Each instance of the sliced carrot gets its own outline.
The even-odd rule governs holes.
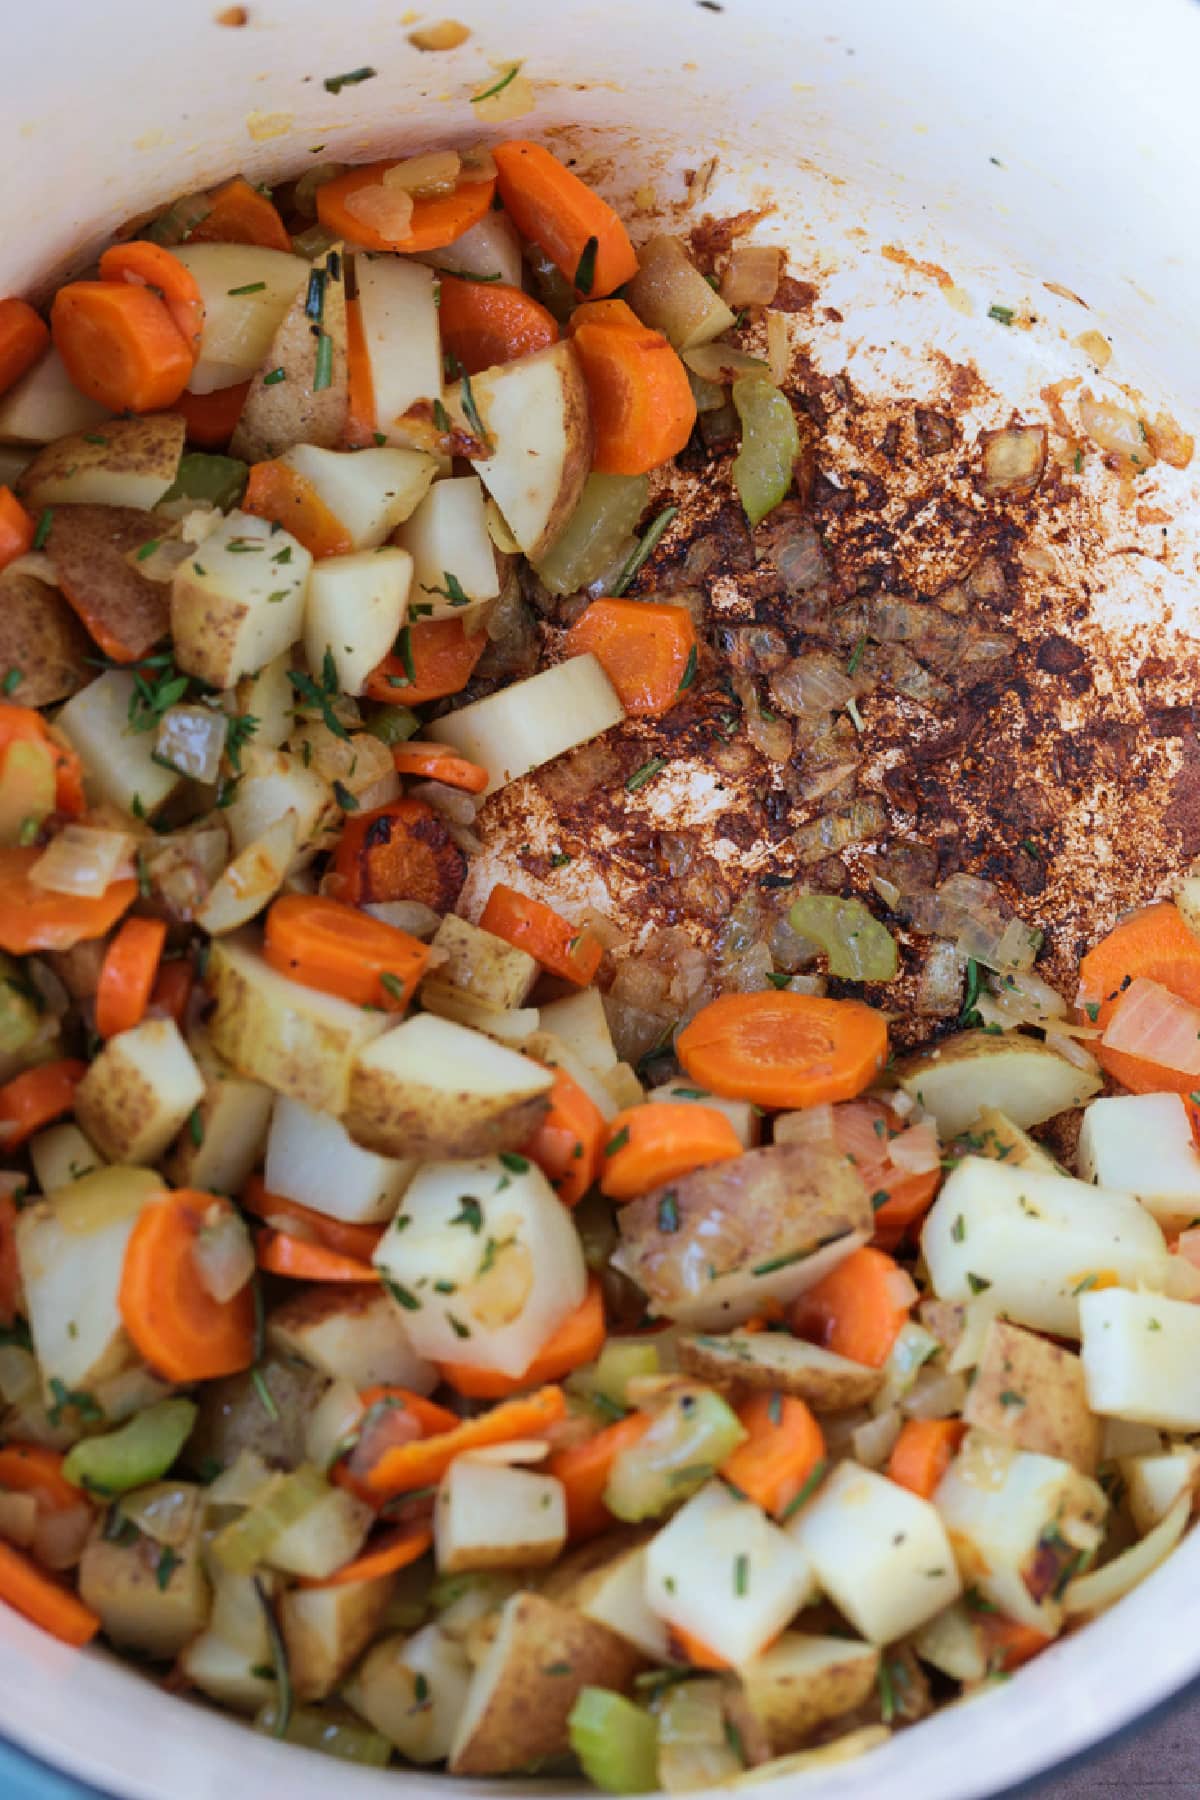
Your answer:
[[[882,1249],[893,1251],[922,1219],[932,1203],[941,1179],[940,1169],[914,1175],[895,1168],[890,1155],[890,1140],[904,1128],[898,1116],[882,1102],[863,1099],[841,1104],[833,1108],[834,1140],[838,1149],[854,1163],[871,1196],[874,1213],[873,1241]]]
[[[298,1280],[361,1284],[378,1282],[378,1274],[372,1265],[282,1231],[266,1230],[256,1234],[256,1255],[259,1267],[266,1272]]]
[[[489,776],[487,771],[467,758],[436,742],[411,740],[395,747],[393,754],[396,769],[400,774],[434,780],[470,793],[481,794],[488,784]]]
[[[423,801],[405,798],[368,813],[356,813],[347,820],[330,864],[329,885],[334,897],[351,905],[406,899],[418,901],[444,914],[455,905],[466,877],[465,857],[453,840],[443,817]]]
[[[581,987],[589,985],[594,978],[603,954],[603,947],[590,927],[573,925],[548,905],[502,883],[497,883],[492,889],[480,920],[481,927],[533,956],[544,969]]]
[[[13,1194],[7,1193],[0,1196],[0,1326],[11,1329],[20,1307],[22,1290],[20,1268],[16,1240],[16,1224],[18,1211]]]
[[[670,1632],[674,1645],[684,1660],[693,1667],[713,1671],[728,1671],[734,1666],[696,1634],[677,1625],[671,1625]]]
[[[95,1000],[95,1023],[98,1034],[106,1039],[136,1026],[146,1014],[166,938],[166,923],[160,920],[139,917],[126,920],[109,944],[101,968]]]
[[[374,444],[377,430],[377,414],[372,373],[362,321],[360,302],[355,298],[346,301],[347,360],[348,378],[348,411],[342,438],[348,448],[364,448]]]
[[[171,1017],[181,1028],[186,1016],[194,985],[195,971],[193,963],[187,958],[177,958],[169,962],[160,963],[151,993],[147,1010],[155,1016]]]
[[[433,1546],[433,1532],[426,1526],[402,1526],[370,1542],[364,1552],[327,1578],[299,1577],[296,1586],[305,1590],[319,1590],[379,1579],[395,1573],[419,1559]]]
[[[97,898],[62,895],[40,888],[29,880],[29,872],[42,853],[37,848],[0,848],[0,947],[16,956],[44,950],[66,950],[78,943],[104,936],[138,896],[136,879],[115,881]]]
[[[998,1614],[980,1614],[977,1620],[988,1656],[989,1669],[1010,1674],[1047,1648],[1055,1641],[1054,1637],[1026,1624]]]
[[[489,640],[484,630],[468,635],[462,618],[449,618],[418,621],[405,628],[401,638],[402,648],[392,653],[371,673],[365,689],[369,699],[415,706],[456,694],[466,686]]]
[[[34,1623],[70,1646],[82,1648],[99,1632],[101,1621],[74,1593],[40,1569],[34,1561],[6,1543],[0,1542],[0,1599]]]
[[[63,1453],[33,1443],[11,1442],[0,1448],[0,1489],[33,1495],[42,1511],[53,1512],[75,1509],[88,1495],[62,1475]]]
[[[790,1309],[789,1321],[794,1332],[855,1362],[879,1369],[886,1363],[896,1338],[908,1319],[908,1306],[898,1304],[893,1294],[893,1278],[899,1274],[898,1265],[881,1250],[866,1245],[849,1254],[817,1284],[799,1296]]]
[[[280,972],[309,987],[338,996],[360,1006],[373,1006],[387,1012],[402,1013],[407,1007],[430,959],[429,947],[407,933],[339,901],[316,895],[293,894],[279,897],[268,911],[264,944],[265,959]]]
[[[506,1401],[474,1419],[464,1421],[452,1430],[388,1451],[366,1477],[367,1486],[375,1496],[392,1496],[437,1483],[455,1458],[466,1451],[540,1435],[565,1414],[565,1398],[561,1387],[548,1386],[530,1395]]]
[[[958,1419],[914,1419],[905,1422],[893,1448],[886,1472],[891,1481],[930,1501],[954,1457],[967,1427]]]
[[[0,1146],[6,1151],[19,1147],[38,1131],[73,1109],[76,1090],[86,1071],[85,1063],[72,1059],[61,1059],[26,1070],[0,1088]]]
[[[310,481],[281,459],[252,464],[241,510],[284,527],[317,559],[349,553],[354,546],[349,531],[329,508]]]
[[[507,284],[470,282],[442,274],[440,291],[439,322],[443,352],[455,359],[469,375],[547,348],[559,340],[559,326],[548,310],[521,289]]]
[[[254,1355],[254,1302],[250,1284],[226,1303],[215,1301],[204,1284],[194,1253],[197,1237],[212,1207],[222,1205],[210,1193],[180,1188],[146,1204],[136,1219],[126,1250],[119,1288],[119,1305],[123,1323],[137,1350],[152,1369],[170,1381],[189,1383],[239,1372],[251,1366]]]
[[[521,236],[536,243],[580,291],[596,297],[608,295],[638,272],[637,258],[619,214],[547,149],[533,142],[516,140],[491,146],[498,170],[498,185],[503,203]]]
[[[574,1207],[596,1180],[601,1166],[601,1148],[607,1134],[605,1118],[590,1097],[564,1069],[556,1068],[549,1109],[535,1133],[524,1147],[524,1153],[540,1167],[564,1204]]]
[[[719,1110],[699,1103],[682,1106],[673,1103],[652,1101],[620,1111],[609,1124],[602,1152],[600,1190],[616,1200],[631,1200],[703,1166],[742,1155],[744,1146],[729,1119]]]
[[[673,706],[694,673],[698,645],[692,617],[685,607],[675,605],[602,598],[590,603],[565,635],[564,645],[569,656],[593,652],[613,684],[627,713],[639,716],[663,714]]]
[[[50,344],[50,332],[36,311],[23,300],[14,297],[0,300],[0,395],[12,387],[42,356]]]
[[[594,436],[593,468],[602,473],[633,475],[644,474],[668,462],[686,446],[696,422],[697,408],[686,368],[665,336],[643,325],[623,301],[608,301],[580,308],[572,318],[571,334],[587,383]]]
[[[267,196],[261,193],[242,177],[238,175],[211,194],[210,211],[190,230],[188,242],[224,242],[258,245],[287,252],[292,250],[291,240],[278,210]]]
[[[424,1437],[455,1430],[460,1422],[459,1415],[429,1399],[397,1385],[375,1384],[359,1391],[359,1398],[365,1409],[384,1401],[394,1402],[399,1408],[413,1414]]]
[[[131,240],[110,247],[100,256],[99,269],[101,280],[127,283],[150,290],[163,300],[172,320],[188,348],[194,363],[199,355],[205,316],[205,307],[200,287],[190,270],[165,247],[145,240]]]
[[[56,810],[75,816],[81,815],[86,806],[80,757],[63,739],[56,735],[43,715],[32,708],[20,706],[12,702],[0,701],[0,752],[5,752],[15,742],[34,742],[44,744],[51,754],[54,764]]]
[[[366,217],[356,216],[355,198],[365,190],[382,189],[382,176],[396,164],[390,160],[355,167],[318,188],[316,198],[318,221],[336,236],[366,249],[421,253],[444,247],[482,220],[491,207],[495,184],[490,181],[463,183],[446,194],[413,197],[412,215],[407,229],[401,236],[387,236]]]
[[[382,1503],[366,1486],[366,1477],[382,1457],[393,1449],[429,1436],[455,1429],[459,1423],[459,1416],[400,1387],[376,1386],[360,1391],[359,1398],[363,1408],[350,1446],[329,1471],[331,1481],[378,1511]]]
[[[720,1472],[726,1481],[772,1516],[781,1519],[825,1457],[825,1444],[820,1425],[804,1401],[792,1396],[760,1392],[752,1394],[737,1410],[740,1421],[749,1434],[722,1466]]]
[[[1189,929],[1175,905],[1164,901],[1131,914],[1084,956],[1080,968],[1080,1004],[1087,1021],[1106,1027],[1125,988],[1137,977],[1152,980],[1193,1005],[1200,1005],[1200,937]],[[1089,1046],[1109,1075],[1133,1092],[1187,1092],[1196,1088],[1196,1078],[1144,1059],[1107,1048],[1098,1041]]]
[[[652,1420],[645,1414],[635,1412],[600,1431],[583,1443],[555,1452],[546,1463],[546,1471],[564,1485],[569,1537],[574,1540],[596,1536],[614,1527],[614,1516],[604,1504],[603,1498],[614,1463],[619,1454],[637,1444],[649,1428]]]
[[[36,530],[35,521],[8,486],[0,486],[0,570],[27,553],[31,548]]]
[[[329,1217],[288,1198],[269,1192],[261,1176],[255,1175],[248,1180],[241,1196],[241,1203],[245,1209],[294,1239],[304,1239],[358,1263],[368,1265],[383,1234],[384,1227],[349,1223]]]
[[[773,990],[721,996],[700,1011],[678,1037],[675,1050],[688,1075],[717,1095],[747,1099],[769,1108],[801,1108],[824,1102],[852,1099],[870,1084],[887,1059],[887,1027],[883,1015],[860,1002]]]
[[[603,1293],[598,1281],[593,1277],[583,1302],[559,1327],[519,1377],[506,1376],[495,1371],[458,1364],[444,1363],[438,1365],[442,1379],[463,1396],[482,1399],[505,1399],[529,1388],[558,1380],[597,1357],[604,1344],[606,1332]]]
[[[246,381],[202,395],[185,390],[175,403],[174,410],[182,415],[185,421],[188,440],[204,449],[220,449],[227,445],[241,417],[251,382]]]
[[[60,287],[50,312],[53,340],[75,388],[113,411],[141,413],[171,408],[183,391],[193,368],[192,354],[165,304],[147,289],[117,282],[79,281]]]

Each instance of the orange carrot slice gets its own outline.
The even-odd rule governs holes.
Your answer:
[[[747,1099],[767,1107],[796,1108],[853,1098],[871,1083],[887,1058],[887,1025],[882,1015],[862,1003],[775,990],[722,996],[701,1010],[677,1038],[676,1051],[682,1065],[698,1084],[721,1096]]]
[[[617,1200],[631,1200],[703,1166],[742,1155],[744,1148],[731,1122],[720,1110],[697,1103],[681,1106],[670,1102],[649,1102],[623,1110],[609,1123],[607,1139],[602,1149],[600,1185],[603,1193]]]

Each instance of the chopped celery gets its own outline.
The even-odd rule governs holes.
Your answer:
[[[688,375],[689,383],[699,414],[715,411],[726,403],[726,390],[722,384],[689,370]]]
[[[415,736],[422,726],[420,720],[410,708],[400,705],[379,704],[366,710],[365,728],[371,735],[390,748],[402,743]]]
[[[646,477],[594,473],[588,477],[579,501],[566,526],[544,558],[534,566],[544,586],[556,594],[569,594],[585,587],[608,571],[619,547],[629,538],[649,500],[649,483]]]
[[[67,1453],[62,1471],[67,1480],[80,1487],[105,1496],[119,1495],[157,1480],[170,1468],[190,1433],[197,1414],[197,1406],[187,1399],[166,1399],[142,1411],[114,1432],[81,1440]]]
[[[897,946],[890,933],[870,912],[862,901],[820,894],[801,895],[789,911],[789,922],[796,932],[818,944],[827,953],[829,974],[839,978],[861,981],[890,981],[896,977],[898,966]]]
[[[241,1516],[224,1527],[212,1542],[212,1551],[221,1565],[233,1573],[249,1574],[263,1559],[277,1538],[324,1498],[330,1486],[314,1467],[304,1463],[296,1471],[273,1478],[261,1495]]]
[[[337,237],[321,224],[315,223],[293,236],[292,247],[294,253],[310,261],[315,261],[325,255],[338,241]]]
[[[750,525],[755,526],[781,503],[791,486],[794,464],[800,453],[799,435],[790,403],[766,374],[745,373],[733,383],[732,399],[742,425],[742,443],[733,465],[734,482]]]
[[[279,1730],[280,1714],[276,1701],[269,1701],[261,1707],[254,1721],[255,1729],[297,1746],[318,1751],[334,1758],[368,1766],[385,1767],[391,1758],[392,1748],[387,1739],[360,1722],[314,1708],[294,1708],[283,1730]]]
[[[36,1033],[39,1025],[39,1005],[34,987],[24,979],[19,963],[0,953],[0,1053],[14,1054],[25,1048]]]
[[[596,1686],[582,1688],[568,1717],[569,1742],[585,1776],[603,1790],[619,1794],[651,1793],[657,1786],[657,1725],[649,1713],[617,1693]]]
[[[660,1374],[659,1352],[652,1339],[627,1339],[609,1338],[595,1364],[590,1387],[617,1406],[628,1406],[628,1383],[636,1377]]]
[[[245,462],[223,455],[188,451],[181,457],[175,480],[158,504],[158,511],[170,510],[172,516],[180,516],[193,506],[208,505],[227,511],[238,505],[244,493],[248,476],[248,467]]]
[[[616,1455],[602,1500],[614,1516],[631,1523],[661,1515],[669,1507],[688,1498],[709,1480],[747,1435],[733,1410],[712,1390],[698,1386],[684,1386],[673,1393],[639,1441]]]

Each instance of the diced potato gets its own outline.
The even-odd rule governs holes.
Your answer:
[[[307,1287],[272,1310],[267,1321],[267,1342],[279,1352],[302,1359],[329,1377],[347,1381],[358,1390],[377,1385],[399,1386],[424,1396],[431,1392],[438,1379],[437,1371],[418,1354],[404,1325],[405,1316],[382,1291],[346,1284],[341,1291],[330,1285]]]
[[[1058,1336],[1079,1337],[1079,1296],[1101,1275],[1130,1285],[1165,1286],[1169,1270],[1164,1240],[1159,1226],[1131,1195],[1112,1192],[1069,1178],[967,1156],[950,1174],[926,1219],[920,1240],[938,1298],[961,1301],[984,1292],[1012,1321]]]
[[[645,1591],[648,1604],[669,1626],[690,1632],[726,1661],[739,1668],[754,1658],[815,1595],[813,1570],[806,1552],[755,1505],[717,1480],[701,1488],[651,1540],[645,1551]]]
[[[928,1622],[912,1639],[913,1649],[922,1662],[961,1682],[982,1682],[988,1671],[988,1661],[978,1615],[963,1601],[956,1601]]]
[[[68,698],[92,681],[95,673],[88,660],[94,653],[94,646],[72,609],[57,589],[32,575],[20,574],[11,564],[3,577],[4,606],[0,611],[0,668],[21,670],[21,680],[12,697],[27,706],[43,707]]]
[[[177,1186],[197,1188],[220,1194],[238,1194],[261,1158],[266,1139],[274,1096],[268,1087],[238,1075],[215,1054],[205,1033],[193,1039],[192,1049],[204,1082],[204,1095],[195,1114],[196,1123],[182,1132],[164,1166],[168,1178]]]
[[[422,609],[416,616],[448,617],[461,610],[463,602],[456,597],[459,589],[469,603],[493,599],[501,592],[496,557],[488,529],[482,484],[475,475],[436,481],[398,534],[398,540],[413,557],[413,603]],[[457,590],[453,589],[448,577],[453,575]]]
[[[1077,1356],[1043,1338],[997,1317],[988,1328],[981,1357],[961,1415],[969,1426],[992,1433],[1019,1448],[1067,1461],[1086,1475],[1094,1474],[1100,1449],[1101,1423],[1089,1409],[1082,1365]]]
[[[1154,1294],[1110,1289],[1086,1292],[1079,1300],[1083,1372],[1090,1404],[1095,1412],[1172,1431],[1191,1432],[1200,1430],[1200,1307]]]
[[[580,1087],[597,1108],[605,1122],[611,1121],[620,1109],[609,1090],[608,1081],[613,1071],[609,1070],[605,1076],[600,1076],[564,1042],[545,1029],[538,1029],[523,1042],[522,1047],[525,1053],[552,1069],[560,1068]]]
[[[801,1748],[818,1728],[866,1703],[875,1689],[880,1653],[875,1645],[844,1638],[812,1636],[790,1630],[739,1670],[742,1693],[753,1716],[765,1733],[772,1753],[778,1755]]]
[[[428,1625],[409,1638],[391,1636],[374,1645],[344,1692],[344,1699],[409,1760],[422,1765],[443,1760],[448,1754],[471,1680],[471,1665],[464,1650],[436,1624]]]
[[[1134,1193],[1167,1233],[1182,1231],[1200,1215],[1200,1155],[1195,1148],[1188,1111],[1181,1094],[1167,1093],[1112,1096],[1095,1099],[1084,1113],[1078,1144],[1079,1177],[1100,1187]]]
[[[183,417],[167,413],[110,421],[103,433],[81,431],[47,445],[24,471],[17,487],[21,500],[35,514],[49,505],[83,504],[152,509],[174,481],[186,438]]]
[[[476,1669],[460,1712],[449,1756],[449,1770],[454,1775],[483,1776],[517,1772],[536,1762],[565,1755],[569,1747],[567,1720],[576,1699],[585,1685],[625,1690],[637,1664],[636,1654],[616,1634],[531,1592],[519,1592],[505,1602],[491,1645]]]
[[[477,1000],[444,982],[426,979],[421,985],[420,1002],[423,1010],[532,1054],[531,1042],[537,1033],[540,1015],[534,1007],[509,1010],[496,1009],[489,1003]]]
[[[46,1390],[54,1379],[71,1391],[87,1391],[103,1380],[139,1363],[123,1324],[117,1297],[125,1254],[137,1216],[148,1199],[161,1190],[161,1180],[149,1170],[122,1168],[94,1171],[18,1214],[16,1230],[17,1253],[34,1351]]]
[[[582,1303],[588,1280],[580,1240],[569,1216],[541,1171],[521,1158],[431,1163],[419,1170],[396,1217],[377,1248],[374,1260],[399,1309],[414,1349],[432,1361],[461,1363],[519,1377],[565,1318]]]
[[[438,978],[484,1002],[505,1009],[522,1008],[532,989],[539,973],[537,961],[525,951],[453,914],[448,914],[442,919],[432,940],[434,949],[443,953],[445,958],[438,968]]]
[[[520,549],[533,561],[544,555],[562,531],[577,504],[591,466],[593,441],[587,389],[574,346],[566,339],[546,349],[482,372],[471,379],[475,408],[487,434],[488,454],[472,458],[476,471],[499,508]],[[472,428],[459,403],[446,397],[451,410],[468,431]]]
[[[375,403],[375,428],[394,444],[406,442],[403,429],[396,429],[398,419],[419,401],[431,401],[442,393],[442,362],[434,277],[429,269],[397,255],[358,255],[355,260],[360,316]]]
[[[680,1336],[676,1346],[680,1367],[716,1385],[763,1389],[798,1396],[820,1411],[836,1412],[867,1404],[880,1390],[885,1372],[852,1361],[809,1342],[776,1331],[752,1333],[733,1331],[721,1336]]]
[[[437,269],[489,278],[499,277],[506,284],[520,287],[524,278],[519,237],[509,215],[502,211],[491,210],[477,223],[446,246],[421,255],[417,259]]]
[[[768,1298],[784,1305],[818,1281],[872,1234],[870,1198],[855,1168],[830,1146],[794,1144],[757,1149],[736,1159],[697,1170],[671,1184],[674,1206],[665,1218],[660,1210],[661,1194],[651,1194],[622,1206],[617,1217],[622,1242],[612,1258],[613,1264],[644,1290],[652,1311],[704,1332],[736,1325],[760,1309]]]
[[[934,1495],[934,1504],[947,1529],[963,1580],[1005,1615],[1046,1633],[1056,1634],[1063,1618],[1060,1597],[1065,1575],[1081,1553],[1098,1545],[1108,1504],[1101,1487],[1062,1460],[1016,1449],[971,1431]]]
[[[843,1461],[785,1529],[808,1557],[822,1589],[861,1635],[874,1644],[889,1644],[917,1629],[960,1595],[962,1585],[947,1532],[937,1510],[926,1500],[874,1472]]]
[[[734,315],[693,263],[680,238],[659,233],[639,249],[639,269],[628,290],[628,302],[643,322],[666,335],[676,350],[682,351],[712,341],[734,326]]]
[[[1126,1483],[1128,1504],[1136,1529],[1144,1536],[1164,1520],[1184,1494],[1194,1494],[1200,1479],[1200,1452],[1190,1447],[1182,1447],[1173,1452],[1122,1458],[1119,1467]]]
[[[977,1119],[966,1135],[966,1144],[973,1154],[999,1161],[1007,1162],[1009,1166],[1027,1168],[1050,1174],[1066,1173],[1048,1153],[1002,1112],[994,1107],[986,1106],[981,1108]]]
[[[83,1130],[109,1162],[151,1164],[159,1159],[204,1097],[204,1080],[173,1019],[145,1018],[141,1024],[110,1039],[90,1065],[75,1094],[75,1112]]]
[[[617,1066],[618,1062],[601,996],[595,987],[588,987],[547,1004],[540,1009],[542,1029],[551,1034],[599,1078],[603,1078]]]
[[[984,1106],[995,1106],[1022,1130],[1043,1122],[1064,1111],[1082,1105],[1100,1090],[1100,1077],[1075,1067],[1036,1039],[1015,1033],[996,1035],[981,1030],[963,1032],[939,1041],[934,1047],[902,1062],[896,1071],[900,1087],[934,1116],[943,1141],[969,1129]]]
[[[347,324],[343,245],[335,244],[313,262],[308,285],[298,291],[280,322],[251,384],[229,448],[231,456],[251,463],[276,457],[297,442],[333,447],[343,442],[348,406]],[[308,293],[314,274],[322,283],[320,318],[317,328],[308,310]],[[326,360],[323,386],[316,388],[319,354]]]
[[[171,584],[171,629],[178,668],[219,688],[228,688],[285,652],[301,636],[307,582],[313,558],[287,531],[275,530],[269,521],[235,510],[226,515],[175,573]]]
[[[44,1194],[49,1194],[104,1166],[104,1159],[74,1123],[67,1122],[47,1128],[30,1141],[29,1152],[37,1185]]]
[[[623,721],[624,710],[614,688],[596,658],[589,653],[542,670],[439,718],[429,726],[429,737],[447,744],[489,771],[487,793],[491,793]]]
[[[624,1533],[593,1540],[556,1565],[541,1584],[541,1591],[554,1602],[574,1609],[615,1633],[655,1663],[669,1663],[672,1659],[669,1632],[665,1620],[647,1604],[645,1552],[650,1533]]]
[[[761,1138],[761,1115],[751,1102],[732,1099],[725,1099],[698,1088],[685,1077],[680,1077],[649,1091],[645,1097],[648,1102],[657,1103],[661,1102],[702,1105],[708,1109],[722,1113],[729,1120],[744,1149],[754,1148]]]
[[[363,691],[370,673],[391,650],[406,617],[413,572],[412,558],[406,549],[379,548],[349,555],[325,558],[316,564],[310,577],[304,623],[305,655],[311,670],[320,675],[327,651],[332,658],[341,692],[357,695]]]
[[[355,551],[367,550],[383,544],[392,531],[410,516],[430,486],[436,468],[433,458],[417,450],[383,447],[343,453],[298,443],[282,459],[308,481],[334,517],[345,527]]]
[[[566,1511],[563,1484],[550,1475],[465,1455],[454,1460],[441,1482],[434,1510],[435,1555],[439,1571],[452,1573],[485,1569],[538,1567],[554,1561],[566,1541]]]
[[[379,1223],[392,1218],[413,1174],[416,1163],[381,1157],[354,1144],[338,1120],[282,1095],[275,1100],[266,1150],[265,1183],[270,1192],[294,1200],[330,1218],[357,1224]]]
[[[428,1013],[408,1018],[358,1053],[352,1068],[345,1123],[350,1135],[361,1144],[388,1156],[466,1156],[513,1149],[527,1140],[544,1113],[553,1078],[548,1070],[478,1033]]]
[[[232,715],[251,717],[257,721],[249,746],[259,751],[279,749],[294,727],[296,696],[288,676],[291,665],[290,651],[271,661],[254,674],[246,676],[222,696],[222,707]],[[243,765],[247,752],[242,750]]]
[[[103,1536],[104,1521],[99,1518],[78,1565],[78,1585],[81,1599],[99,1615],[105,1634],[116,1647],[136,1651],[165,1662],[175,1657],[208,1623],[213,1597],[201,1558],[203,1514],[198,1507],[184,1541],[167,1547],[142,1534],[131,1544],[108,1540]]]
[[[329,1696],[350,1670],[383,1621],[395,1583],[394,1577],[387,1577],[320,1588],[292,1588],[282,1595],[279,1606],[279,1623],[285,1645],[294,1694],[299,1701],[321,1700]]]
[[[307,282],[311,265],[303,258],[260,246],[233,244],[184,244],[172,251],[191,272],[200,287],[205,309],[200,355],[189,381],[190,392],[203,394],[237,384],[252,376],[265,358],[276,331],[298,292]]]
[[[356,1557],[361,1549],[374,1518],[372,1508],[344,1488],[331,1486],[328,1491],[297,1520],[272,1540],[262,1558],[269,1566],[283,1573],[321,1580],[327,1578]]]
[[[94,429],[112,418],[107,410],[74,386],[56,349],[51,347],[38,362],[0,398],[0,442],[50,443],[72,433]]]
[[[357,1051],[386,1027],[386,1015],[369,1013],[343,1000],[299,984],[271,969],[250,939],[227,937],[213,943],[207,981],[216,1005],[209,1027],[214,1050],[240,1073],[313,1108],[340,1116],[349,1097],[351,1063]]]
[[[643,1103],[647,1097],[646,1092],[634,1069],[629,1063],[620,1062],[603,1077],[603,1084],[612,1101],[619,1110]]]
[[[128,724],[135,695],[134,677],[122,670],[107,670],[72,697],[60,711],[55,722],[80,757],[97,797],[129,815],[137,808],[151,818],[181,784],[178,773],[154,761],[155,741],[154,732],[133,732]]]
[[[261,836],[237,853],[215,882],[196,912],[196,922],[213,938],[238,930],[259,914],[280,890],[296,855],[300,840],[297,814],[289,810],[270,824]]]
[[[278,1468],[294,1468],[305,1459],[306,1428],[326,1385],[325,1376],[292,1355],[267,1353],[253,1369],[203,1384],[194,1392],[199,1412],[183,1456],[189,1469],[208,1474],[213,1463],[226,1470],[245,1452],[252,1452]],[[264,1387],[274,1409],[274,1415],[263,1404]]]
[[[179,1669],[206,1695],[233,1710],[252,1714],[277,1694],[274,1678],[262,1672],[273,1668],[271,1642],[266,1618],[254,1577],[218,1571],[214,1583],[212,1614],[207,1628],[180,1652]],[[277,1585],[275,1576],[266,1570],[257,1579],[268,1599],[272,1599]]]
[[[331,786],[316,769],[305,765],[301,756],[259,745],[255,738],[241,753],[242,776],[237,785],[232,802],[224,812],[235,854],[239,854],[261,838],[271,825],[289,811],[296,815],[298,840],[302,845],[313,842],[334,802]]]

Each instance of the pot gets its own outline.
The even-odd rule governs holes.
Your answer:
[[[808,322],[816,359],[867,387],[924,397],[944,361],[977,369],[983,386],[960,410],[981,430],[1046,412],[1038,390],[1066,375],[1137,390],[1187,424],[1200,409],[1200,261],[1190,183],[1200,157],[1194,74],[1200,49],[1200,10],[1186,0],[1059,0],[964,8],[954,0],[845,0],[836,8],[805,0],[453,0],[470,38],[454,52],[424,53],[408,42],[415,15],[357,0],[327,10],[312,0],[260,0],[219,13],[216,0],[111,0],[102,9],[46,0],[10,19],[0,77],[0,157],[8,172],[0,202],[0,292],[43,293],[130,217],[241,169],[252,181],[295,174],[318,158],[349,162],[483,136],[468,99],[501,64],[523,58],[536,107],[515,129],[575,155],[644,236],[680,214],[767,207],[758,240],[787,244],[793,271],[817,283],[820,309]],[[947,1710],[856,1763],[808,1777],[810,1800],[841,1800],[886,1791],[903,1800],[970,1800],[1044,1772],[1157,1706],[1200,1673],[1200,1536],[1120,1605],[972,1704]],[[45,1762],[122,1800],[208,1800],[231,1789],[320,1800],[333,1778],[348,1800],[447,1793],[434,1775],[338,1768],[171,1696],[100,1651],[75,1655],[0,1608],[0,1733]],[[1195,581],[1200,502],[1194,469],[1165,472],[1153,496],[1169,523],[1137,517],[1145,496],[1098,489],[1084,539],[1058,546],[1061,575],[1083,602],[1109,694],[1129,691],[1151,655],[1166,700],[1192,698],[1200,590]],[[1113,911],[1157,885],[1180,849],[1172,840],[1133,877],[1120,855],[1107,875],[1076,851],[1085,896]],[[1183,741],[1139,777],[1138,805],[1180,773]],[[1098,373],[1097,331],[1115,347],[1114,367]],[[456,1795],[495,1793],[494,1785],[458,1781]]]

